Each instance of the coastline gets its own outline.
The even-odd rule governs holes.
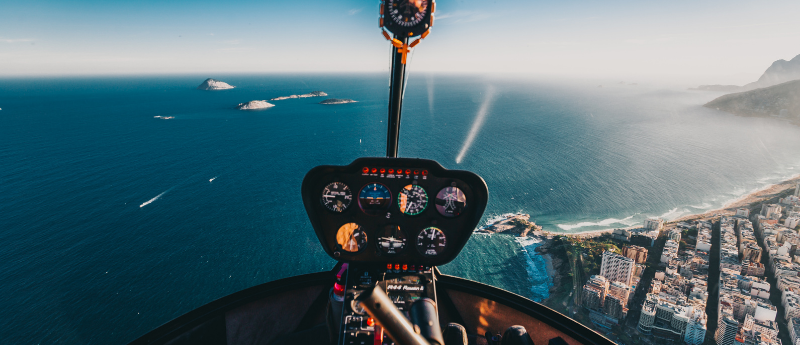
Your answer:
[[[687,215],[671,220],[665,221],[665,226],[674,225],[680,222],[708,219],[718,216],[735,214],[736,210],[740,208],[752,208],[756,205],[779,196],[783,193],[796,187],[800,180],[800,174],[797,174],[782,181],[756,190],[744,195],[725,204],[720,208],[700,213]],[[631,226],[622,228],[613,228],[570,233],[544,230],[542,232],[548,236],[563,236],[585,238],[592,238],[601,236],[605,234],[610,234],[613,230],[618,229],[632,230],[640,228],[642,226]]]

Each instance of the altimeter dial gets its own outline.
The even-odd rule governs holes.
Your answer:
[[[426,256],[436,256],[442,253],[446,248],[446,236],[443,231],[435,227],[428,227],[421,231],[417,238],[416,245],[418,252]]]
[[[339,182],[334,182],[327,185],[322,191],[321,200],[322,204],[329,210],[340,213],[346,210],[352,202],[352,192],[346,184]]]
[[[388,0],[388,15],[395,24],[404,27],[412,27],[420,24],[425,17],[429,8],[428,5],[429,0]]]
[[[358,223],[346,223],[339,228],[336,236],[337,242],[345,251],[353,253],[361,251],[367,244],[367,235]]]
[[[428,202],[428,197],[426,191],[421,186],[411,184],[402,188],[398,196],[398,204],[400,211],[407,215],[417,215],[421,213],[426,209]]]

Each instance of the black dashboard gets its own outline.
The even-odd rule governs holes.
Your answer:
[[[464,246],[480,220],[488,201],[488,190],[484,180],[472,172],[446,169],[434,160],[402,158],[360,158],[345,166],[317,166],[307,173],[302,183],[302,197],[308,215],[318,237],[328,255],[339,261],[373,263],[397,263],[432,266],[444,264],[453,260]]]

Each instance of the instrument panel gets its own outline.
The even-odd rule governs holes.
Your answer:
[[[465,245],[483,214],[488,198],[488,189],[483,179],[472,172],[445,169],[438,162],[431,160],[403,158],[360,158],[346,166],[318,166],[309,171],[303,180],[302,191],[304,205],[317,235],[328,255],[337,260],[351,262],[404,262],[431,265],[441,265],[454,259]]]

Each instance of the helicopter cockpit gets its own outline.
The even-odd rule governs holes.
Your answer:
[[[426,344],[451,345],[482,344],[611,344],[608,339],[562,314],[526,298],[501,289],[473,281],[443,274],[435,267],[454,260],[463,249],[482,217],[488,201],[488,187],[481,177],[469,171],[449,170],[433,160],[397,157],[407,54],[428,35],[433,24],[435,1],[410,1],[384,0],[380,7],[380,27],[385,38],[391,42],[393,51],[386,157],[360,158],[345,166],[322,165],[311,169],[302,181],[301,194],[309,220],[325,253],[338,262],[332,270],[273,281],[238,292],[208,304],[170,322],[136,340],[133,344],[327,344],[355,345]]]

